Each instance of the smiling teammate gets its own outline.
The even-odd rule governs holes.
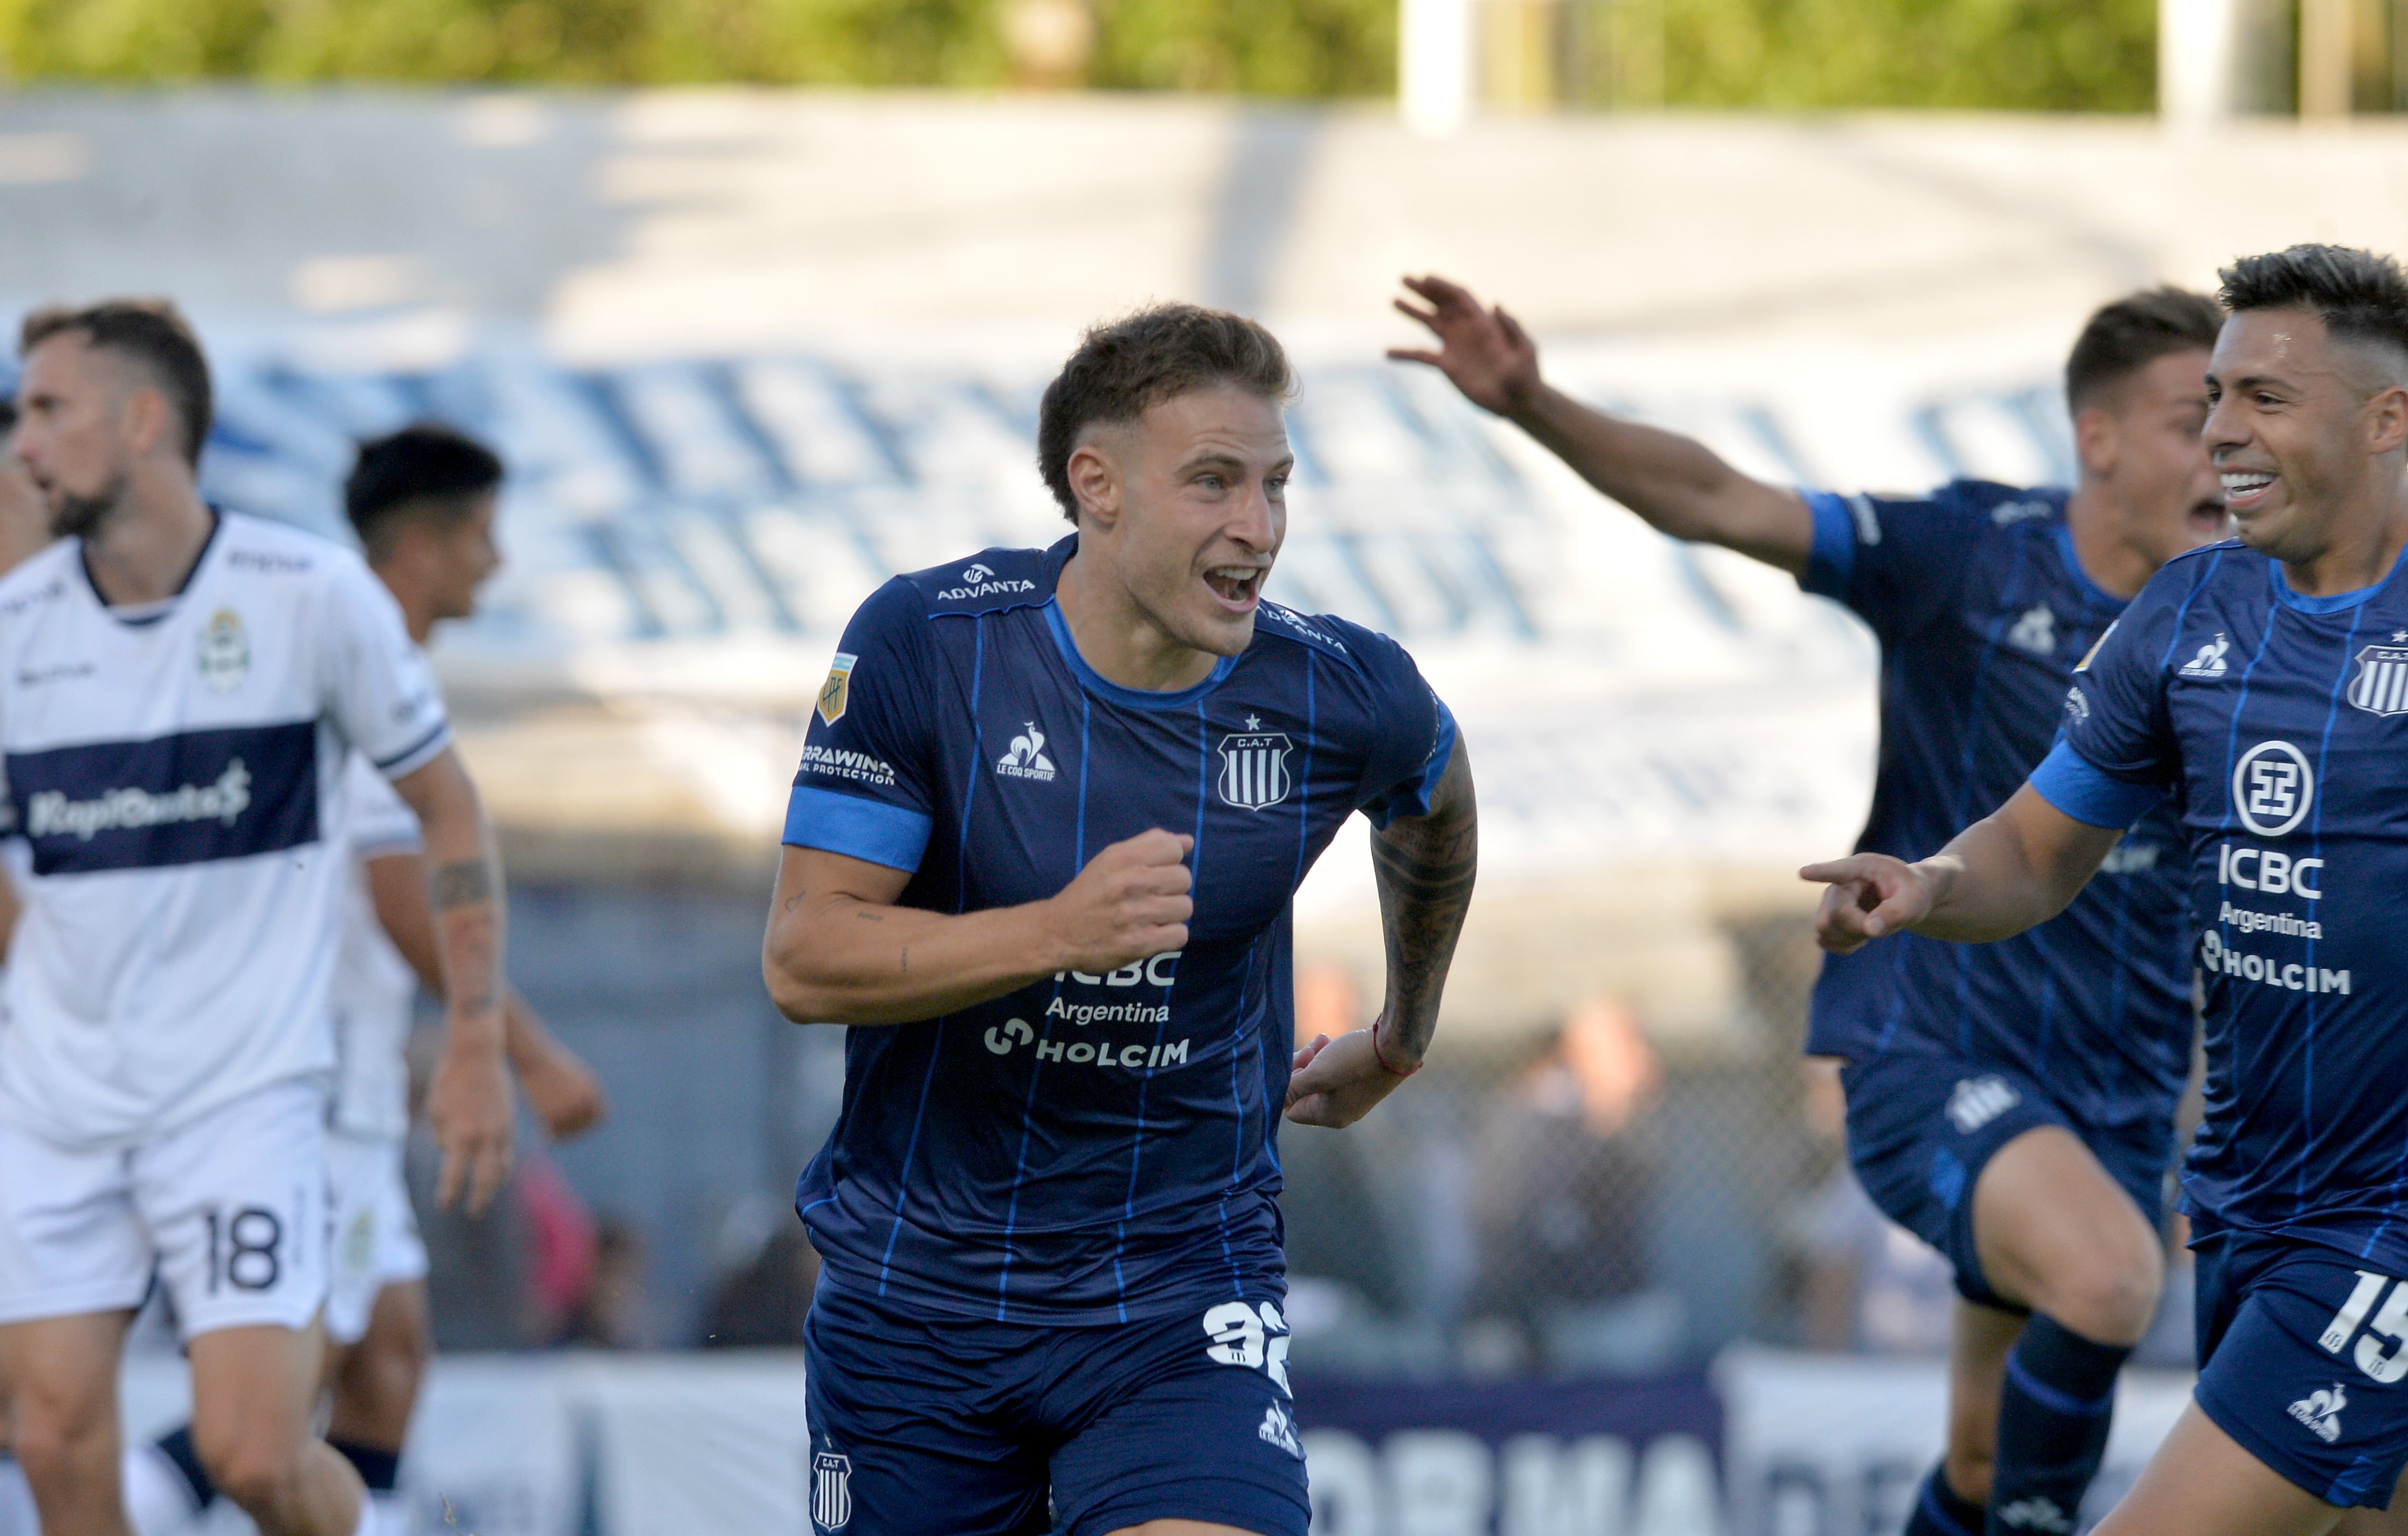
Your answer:
[[[490,832],[434,687],[389,596],[349,552],[295,531],[208,508],[194,477],[211,415],[208,366],[183,320],[165,305],[120,302],[29,317],[13,449],[45,495],[60,542],[0,580],[0,741],[16,832],[32,854],[6,976],[8,1027],[0,1034],[0,1365],[21,1457],[49,1536],[123,1536],[116,1383],[123,1333],[155,1270],[188,1338],[199,1453],[215,1479],[269,1536],[350,1536],[377,1523],[354,1471],[310,1430],[326,1270],[322,1080],[335,1062],[326,1005],[345,857],[342,773],[351,750],[368,754],[424,825],[450,1007],[448,1048],[430,1090],[429,1114],[445,1155],[442,1194],[482,1205],[508,1169],[510,1122],[498,1019],[502,923]]]
[[[1043,396],[1039,467],[1076,532],[1049,550],[995,550],[888,583],[855,613],[817,708],[794,791],[764,963],[772,996],[790,1019],[849,1024],[843,1113],[796,1196],[824,1270],[806,1331],[814,1529],[867,1536],[1304,1534],[1311,1513],[1286,1384],[1276,1119],[1341,1127],[1364,1115],[1422,1063],[1474,874],[1470,770],[1450,716],[1395,642],[1337,618],[1300,616],[1259,597],[1285,534],[1287,359],[1267,331],[1235,315],[1168,305],[1092,330]],[[1357,809],[1369,815],[1388,951],[1386,1006],[1372,1027],[1292,1048],[1290,897],[1314,858]]]
[[[2152,1317],[2161,1283],[2160,1194],[2194,1028],[2179,926],[2179,832],[2168,812],[2144,815],[2101,886],[2029,938],[1986,950],[1917,940],[1873,957],[1827,960],[1813,995],[1808,1052],[1842,1057],[1851,1164],[1876,1205],[1951,1259],[1957,1285],[1946,1456],[1923,1486],[1907,1529],[1915,1536],[2068,1531],[2103,1454],[2114,1377]],[[1511,316],[1441,279],[1406,280],[1427,307],[1398,306],[1438,336],[1442,350],[1389,354],[1440,368],[1471,401],[1519,424],[1597,487],[1668,535],[1719,544],[1779,567],[1862,616],[1881,643],[1881,752],[1872,804],[1858,847],[1909,856],[1937,849],[1955,827],[2005,798],[2050,747],[2070,670],[2164,560],[2221,534],[2227,524],[2199,429],[2206,409],[2200,379],[2222,316],[2210,299],[2167,288],[2137,294],[2100,309],[2077,338],[2065,370],[2081,469],[2071,493],[1959,481],[1921,498],[1789,490],[1742,477],[1699,443],[1593,410],[1544,383],[1534,345]]]
[[[2193,851],[2189,903],[2207,994],[2207,1113],[2183,1184],[2199,1264],[2196,1398],[2100,1536],[2300,1536],[2408,1529],[2402,1511],[2383,1519],[2408,1456],[2408,957],[2399,924],[2408,883],[2408,278],[2392,260],[2326,245],[2240,260],[2223,275],[2230,319],[2214,351],[2206,435],[2242,537],[2170,562],[2078,671],[2064,739],[2007,803],[1918,865],[1866,854],[1803,871],[1830,883],[1818,922],[1826,945],[1847,950],[1900,929],[1962,941],[1991,941],[2032,927],[2076,897],[2140,808],[2172,798]]]

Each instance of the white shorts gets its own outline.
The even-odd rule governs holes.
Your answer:
[[[336,1344],[355,1344],[366,1335],[377,1295],[388,1285],[423,1279],[429,1264],[417,1227],[404,1173],[404,1142],[391,1139],[360,1139],[331,1130],[325,1140],[334,1213],[331,1285],[326,1308],[327,1332]]]
[[[219,1108],[195,1122],[128,1148],[92,1152],[65,1149],[12,1125],[0,1123],[0,1324],[137,1308],[157,1272],[186,1338],[242,1326],[308,1327],[326,1299],[329,1258],[323,1088],[307,1080],[275,1084]]]

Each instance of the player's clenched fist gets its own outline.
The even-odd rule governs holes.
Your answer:
[[[1808,866],[1800,870],[1801,879],[1828,884],[1815,917],[1816,940],[1825,950],[1848,955],[1873,940],[1898,931],[1928,915],[1937,895],[1926,871],[1894,857],[1876,854],[1860,854],[1842,859]]]
[[[1048,926],[1060,947],[1063,969],[1099,974],[1185,946],[1192,911],[1192,875],[1183,861],[1194,843],[1193,838],[1155,828],[1103,849],[1051,903]]]

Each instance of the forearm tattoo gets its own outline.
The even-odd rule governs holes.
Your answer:
[[[480,1011],[497,1005],[502,992],[498,960],[500,926],[494,866],[490,858],[454,862],[437,868],[431,877],[431,900],[442,941],[446,981],[455,1010]]]
[[[1475,884],[1477,868],[1477,821],[1466,763],[1460,754],[1443,776],[1429,816],[1398,819],[1372,838],[1371,844],[1386,942],[1389,981],[1389,1022],[1401,1044],[1417,1057],[1426,1051],[1436,1026],[1439,999]]]
[[[492,899],[494,894],[494,870],[490,859],[478,858],[440,866],[434,871],[431,882],[433,905],[437,913],[475,902]]]

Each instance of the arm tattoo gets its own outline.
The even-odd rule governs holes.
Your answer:
[[[1428,816],[1398,819],[1372,837],[1371,845],[1387,952],[1389,1020],[1400,1043],[1418,1059],[1426,1050],[1434,1031],[1445,979],[1473,891],[1477,869],[1477,821],[1466,759],[1460,752],[1444,774]]]
[[[439,912],[471,903],[492,899],[494,894],[492,866],[488,860],[480,858],[439,866],[432,875],[432,899],[435,910]]]

